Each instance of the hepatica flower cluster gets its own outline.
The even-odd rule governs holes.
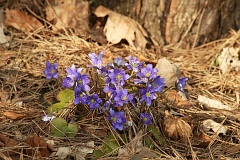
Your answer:
[[[77,68],[74,64],[69,68],[66,69],[67,75],[63,80],[62,87],[74,89],[74,104],[76,105],[80,104],[89,106],[91,110],[97,109],[106,114],[108,119],[112,125],[113,129],[122,130],[127,127],[130,121],[127,118],[126,111],[128,107],[128,111],[139,107],[139,110],[143,113],[139,113],[139,120],[142,119],[142,124],[147,125],[151,124],[153,118],[149,112],[154,109],[152,104],[157,97],[162,91],[165,86],[165,79],[157,75],[158,70],[151,64],[146,65],[135,57],[130,56],[128,62],[123,61],[122,58],[116,58],[113,63],[109,63],[104,67],[102,59],[104,52],[101,52],[99,55],[92,53],[88,55],[92,67],[96,72],[98,74],[99,80],[91,84],[98,83],[98,87],[90,86],[90,81],[89,75],[82,73],[82,68]],[[47,78],[57,78],[57,64],[52,65],[47,61],[45,73]],[[176,83],[176,88],[184,93],[183,87],[186,85],[187,78],[180,78]]]

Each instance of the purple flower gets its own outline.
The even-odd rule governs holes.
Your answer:
[[[132,71],[137,72],[141,69],[139,68],[142,68],[143,63],[139,61],[137,57],[134,57],[130,56],[129,59],[129,63],[125,63],[125,66],[130,70],[134,70]]]
[[[125,80],[129,79],[130,77],[129,75],[125,73],[125,70],[115,69],[113,71],[112,69],[110,73],[109,74],[109,78],[111,79],[111,83],[115,85],[116,86],[123,86],[125,84]]]
[[[82,89],[77,87],[77,88],[74,89],[75,95],[74,103],[75,105],[80,103],[85,104],[87,104],[87,101],[88,95],[85,93],[84,92]]]
[[[152,122],[152,116],[148,113],[141,113],[140,116],[143,121],[144,124],[147,125],[151,124]]]
[[[126,122],[125,115],[124,117],[124,113],[123,111],[117,112],[116,112],[110,108],[110,113],[108,117],[108,120],[110,120],[114,129],[116,130],[117,129],[121,131],[123,130],[123,126]]]
[[[113,106],[117,107],[118,106],[114,100],[114,98],[115,98],[117,94],[116,91],[111,92],[113,93],[109,93],[111,94],[107,96],[110,97],[108,99],[104,104],[105,109],[107,107]]]
[[[114,60],[114,64],[115,64],[119,67],[124,65],[125,63],[122,59],[122,57],[118,57],[120,58],[115,58]]]
[[[133,99],[129,102],[132,104],[132,108],[135,108],[137,105],[138,99],[136,95],[134,98],[133,96]]]
[[[108,74],[108,70],[104,67],[100,68],[102,69],[97,69],[98,74],[104,77],[106,77]]]
[[[133,94],[128,94],[128,90],[126,89],[117,89],[116,91],[117,95],[115,96],[114,100],[117,106],[123,106],[123,104],[126,104],[133,99]]]
[[[105,102],[103,106],[104,106],[105,110],[106,109],[110,108],[111,104],[111,102],[109,100]]]
[[[46,69],[44,70],[44,74],[45,74],[47,79],[56,78],[57,80],[58,76],[58,64],[56,63],[55,62],[53,66],[51,63],[47,62],[46,63]]]
[[[158,76],[154,78],[153,81],[152,81],[148,83],[148,87],[152,88],[152,90],[154,90],[156,92],[161,92],[163,87],[166,86],[165,81],[165,79],[160,77],[161,76]]]
[[[90,87],[87,85],[90,81],[87,74],[80,75],[82,74],[78,73],[76,77],[76,87],[82,88],[84,91],[90,91]]]
[[[120,58],[115,58],[114,61],[114,63],[109,63],[107,66],[111,68],[120,67],[125,65],[125,63],[122,59],[122,57],[118,57]]]
[[[149,80],[147,79],[149,78],[143,77],[139,79],[134,79],[134,83],[136,84],[143,83],[148,83]]]
[[[111,94],[115,92],[116,92],[116,87],[115,86],[111,84],[107,84],[106,87],[105,85],[103,91],[106,93],[111,93]]]
[[[104,54],[103,50],[99,55],[97,55],[94,53],[88,54],[88,56],[90,59],[93,66],[94,67],[98,68],[96,69],[101,69],[102,68],[102,64],[103,64],[102,58]]]
[[[150,90],[152,89],[148,87],[149,88],[144,89],[140,89],[140,92],[142,96],[141,97],[140,102],[145,101],[147,106],[150,106],[152,102],[152,100],[156,99],[156,95],[155,97],[156,92],[154,90]]]
[[[137,76],[141,79],[137,79],[136,78],[135,83],[145,83],[149,81],[149,79],[154,79],[157,75],[155,74],[159,71],[155,68],[153,68],[152,64],[148,64],[145,68],[142,68],[140,73],[137,73]]]
[[[68,88],[69,88],[73,87],[75,82],[72,78],[68,77],[64,78],[63,81],[62,86]]]
[[[87,104],[88,104],[91,110],[97,108],[101,107],[100,106],[100,104],[102,101],[98,96],[97,94],[92,94],[94,95],[88,96],[87,100]]]
[[[176,87],[179,91],[184,92],[184,89],[183,89],[186,85],[186,81],[189,79],[186,77],[184,78],[179,78],[176,83]]]
[[[70,79],[75,80],[76,77],[80,72],[81,74],[82,68],[78,68],[77,70],[74,64],[72,64],[71,68],[67,68],[66,71],[68,73],[67,77],[72,78]]]

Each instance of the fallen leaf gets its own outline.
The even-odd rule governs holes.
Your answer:
[[[89,142],[81,144],[80,146],[61,147],[60,146],[55,154],[58,158],[59,159],[65,159],[68,155],[75,156],[75,159],[80,160],[85,160],[85,156],[88,154],[93,152],[94,148],[94,141],[89,141]]]
[[[142,147],[140,152],[139,153],[134,155],[131,159],[132,160],[141,160],[145,158],[149,159],[152,158],[157,158],[158,156],[148,148],[146,147]]]
[[[192,134],[192,129],[190,125],[186,122],[180,118],[176,117],[174,117],[167,112],[166,112],[163,123],[164,128],[164,131],[168,137],[174,140],[177,140],[183,138],[189,138]]]
[[[75,152],[76,158],[78,160],[85,160],[85,156],[90,153],[93,153],[94,149],[94,141],[90,141],[86,143],[85,143],[80,146],[77,147]]]
[[[2,44],[8,42],[7,38],[4,33],[3,30],[4,26],[1,22],[0,25],[0,44]]]
[[[42,23],[35,18],[35,17],[28,15],[24,12],[17,10],[12,10],[6,9],[6,22],[5,20],[6,26],[11,26],[19,30],[24,32],[28,32],[38,30],[38,29],[43,27]]]
[[[0,143],[1,141],[4,145],[1,147],[13,147],[18,144],[17,141],[14,140],[2,134],[0,134]]]
[[[160,58],[162,59],[159,59],[155,68],[158,69],[158,75],[159,75],[163,78],[165,78],[165,82],[168,88],[169,87],[174,86],[176,81],[177,81],[181,74],[181,72],[178,66],[165,58]]]
[[[16,120],[21,119],[26,117],[26,115],[25,114],[21,114],[10,111],[7,111],[3,113],[3,116],[7,116],[5,117],[9,118],[13,120]]]
[[[214,121],[210,119],[206,119],[208,120],[205,120],[202,122],[203,130],[206,132],[212,131],[218,135],[221,134],[226,135],[228,128],[228,127]]]
[[[167,96],[165,97],[170,101],[175,102],[175,103],[177,107],[187,109],[188,107],[188,109],[192,107],[192,106],[188,100],[187,99],[185,95],[185,93],[184,95],[181,91],[177,92],[176,90],[171,90]]]
[[[239,56],[240,48],[227,47],[222,49],[224,50],[222,51],[220,56],[217,59],[217,60],[219,64],[219,69],[223,72],[221,73],[226,73],[232,70],[234,71],[238,71],[240,68],[240,63]]]
[[[212,140],[212,138],[208,136],[208,135],[203,132],[200,132],[200,134],[194,136],[193,138],[194,142],[193,141],[193,146],[201,148],[206,148]]]
[[[56,156],[61,160],[61,159],[65,159],[68,155],[70,155],[72,151],[70,147],[59,147],[56,153]]]
[[[11,149],[11,150],[9,152],[7,148],[6,150],[7,154],[9,155],[13,155],[16,153],[12,151],[13,150],[16,151],[18,151],[18,149],[12,149],[13,148],[19,143],[13,139],[9,138],[9,137],[2,134],[0,134],[0,146],[1,148],[6,147],[10,149]]]
[[[143,49],[146,47],[147,41],[145,37],[148,37],[147,33],[141,25],[137,22],[130,18],[117,13],[104,7],[100,5],[101,6],[98,6],[94,12],[94,14],[98,17],[103,17],[108,16],[106,23],[104,27],[104,33],[107,38],[108,41],[114,44],[115,44],[119,43],[122,39],[126,39],[130,46],[131,46],[135,49],[139,49],[137,50]]]
[[[53,22],[53,25],[52,30],[56,32],[57,32],[64,29],[62,28],[71,28],[75,30],[77,35],[85,36],[88,34],[89,30],[88,18],[89,16],[89,3],[86,1],[79,0],[61,1],[57,1],[55,0],[55,1],[52,6],[48,6],[45,8],[46,14],[46,19],[49,21]]]
[[[46,140],[44,140],[36,134],[34,134],[34,136],[29,137],[24,141],[32,147],[35,149],[27,149],[26,150],[27,155],[31,156],[35,155],[33,156],[42,157],[48,157],[50,155],[50,151],[48,149],[48,144],[44,141]],[[39,151],[36,152],[35,148],[36,149]]]
[[[208,108],[217,109],[228,110],[230,111],[234,109],[229,106],[225,105],[221,102],[220,101],[211,99],[201,95],[198,95],[198,99],[197,100],[206,107]]]

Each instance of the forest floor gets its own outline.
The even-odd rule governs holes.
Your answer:
[[[147,132],[141,135],[143,137],[148,136],[152,138],[155,142],[151,148],[151,152],[148,151],[134,152],[127,157],[117,157],[110,154],[102,156],[102,159],[143,159],[146,154],[154,153],[154,158],[146,156],[146,159],[217,159],[223,160],[240,158],[240,112],[239,108],[240,77],[239,72],[230,72],[222,75],[220,71],[214,64],[216,57],[221,51],[225,47],[239,46],[240,34],[232,31],[232,35],[228,38],[209,43],[191,50],[175,48],[174,46],[166,46],[159,48],[160,52],[156,49],[145,52],[135,51],[126,45],[118,46],[101,46],[93,42],[87,42],[75,36],[68,35],[64,36],[47,36],[45,37],[38,35],[38,38],[30,35],[18,34],[19,38],[15,37],[9,47],[1,47],[0,63],[1,67],[0,74],[1,89],[0,96],[1,100],[0,113],[0,159],[59,159],[59,157],[50,157],[51,153],[55,153],[61,147],[69,147],[73,146],[86,145],[87,142],[94,141],[95,145],[92,148],[96,147],[101,144],[103,139],[114,133],[117,138],[117,132],[112,133],[108,125],[106,127],[105,119],[97,117],[94,120],[94,112],[85,108],[80,109],[75,107],[73,112],[63,113],[62,117],[67,118],[76,116],[78,110],[80,116],[84,117],[84,120],[78,122],[78,131],[75,138],[61,138],[51,136],[50,123],[41,121],[49,105],[55,103],[58,92],[62,89],[62,79],[66,76],[65,69],[70,67],[73,64],[83,68],[90,64],[87,57],[88,53],[94,53],[106,52],[103,58],[106,63],[112,61],[113,58],[118,57],[136,56],[148,63],[156,64],[159,59],[165,57],[178,65],[182,72],[182,75],[189,78],[186,88],[188,96],[188,103],[172,102],[168,107],[181,115],[174,118],[183,120],[191,126],[192,130],[192,135],[186,139],[174,139],[168,138],[163,130],[161,121],[165,118],[161,111],[153,118],[159,118],[154,120],[158,125],[164,144],[160,143],[153,135],[153,133]],[[197,99],[198,95],[203,95],[212,99],[216,99],[232,107],[234,110],[209,109],[200,104]],[[47,80],[43,72],[45,68],[46,61],[58,63],[59,79],[55,80]],[[212,128],[207,131],[202,129],[203,120],[211,119],[227,128],[227,132],[220,134]],[[130,143],[121,144],[120,148],[126,147]],[[87,154],[88,159],[91,159],[91,154]],[[136,136],[133,132],[131,138]],[[160,109],[156,107],[156,112]],[[71,155],[67,157],[71,160]]]
[[[230,50],[230,48],[240,48],[240,32],[231,31],[228,38],[218,40],[190,49],[182,49],[174,45],[158,46],[153,46],[149,49],[137,50],[130,45],[122,43],[115,45],[108,43],[101,46],[98,42],[77,36],[70,30],[57,33],[52,31],[50,22],[31,12],[31,8],[23,2],[20,6],[8,0],[10,6],[10,2],[16,5],[12,8],[24,7],[32,16],[19,11],[11,10],[16,16],[10,16],[11,24],[7,34],[10,39],[3,43],[4,27],[0,24],[0,87],[0,159],[6,160],[45,159],[63,159],[67,160],[74,159],[78,160],[87,159],[130,159],[134,160],[145,159],[195,159],[204,160],[210,159],[225,160],[240,159],[240,71],[230,71],[223,74],[219,68],[216,60],[223,50]],[[70,68],[74,64],[77,68],[81,67],[85,73],[89,74],[92,84],[101,85],[89,67],[90,63],[88,56],[89,52],[98,54],[104,50],[103,60],[105,64],[112,62],[114,58],[122,57],[127,62],[129,56],[135,56],[146,64],[156,65],[159,59],[165,58],[177,65],[181,71],[181,77],[189,77],[185,88],[186,100],[179,96],[175,90],[171,89],[158,96],[150,111],[153,117],[153,125],[145,126],[136,115],[138,108],[127,108],[128,118],[132,119],[132,125],[123,131],[113,130],[106,114],[97,114],[97,110],[91,110],[85,105],[74,105],[73,101],[65,102],[61,110],[56,113],[56,117],[62,117],[61,122],[67,122],[65,127],[70,124],[76,124],[77,129],[72,136],[65,136],[73,134],[67,131],[62,134],[61,128],[54,129],[53,121],[44,122],[42,118],[51,112],[51,108],[60,101],[59,92],[65,88],[61,85],[66,75],[66,68]],[[46,79],[44,72],[47,60],[50,64],[57,63],[59,75],[58,79]],[[21,22],[17,22],[13,18],[21,13],[22,18],[41,26],[39,30],[29,32],[32,28]],[[240,54],[237,61],[233,62],[239,64]],[[5,8],[7,13],[11,15],[9,10]],[[106,39],[99,38],[105,43]],[[8,4],[1,0],[1,4]],[[62,136],[56,136],[57,132]],[[42,12],[43,8],[37,9]],[[32,17],[36,18],[34,22]],[[38,24],[36,19],[40,20]]]

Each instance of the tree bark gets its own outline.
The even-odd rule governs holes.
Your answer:
[[[157,43],[161,45],[168,44],[174,44],[180,47],[187,48],[193,48],[202,44],[221,38],[226,37],[231,29],[239,30],[240,26],[240,1],[238,0],[177,0],[128,0],[110,1],[100,0],[99,3],[117,12],[130,17],[136,20],[147,30],[150,35]]]

